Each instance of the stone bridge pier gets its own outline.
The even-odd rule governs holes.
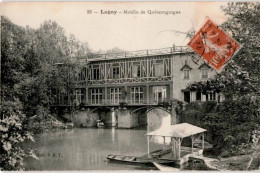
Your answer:
[[[72,114],[67,112],[63,113],[63,118],[71,120],[76,126],[85,127],[96,127],[96,120],[102,120],[107,127],[127,128],[128,129],[146,125],[153,126],[156,124],[161,124],[164,117],[170,116],[170,120],[169,125],[171,125],[179,123],[178,117],[176,113],[174,105],[166,107],[158,106],[154,106],[122,107],[86,107],[79,110],[74,111]]]
[[[179,118],[175,110],[175,105],[171,105],[167,107],[155,106],[145,106],[141,107],[119,108],[117,111],[117,118],[118,116],[117,127],[120,128],[132,128],[144,125],[154,126],[154,124],[159,124],[159,126],[162,122],[162,119],[167,116],[170,117],[169,125],[171,125],[179,123]]]

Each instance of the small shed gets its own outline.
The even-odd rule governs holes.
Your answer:
[[[163,150],[165,150],[165,137],[170,137],[171,139],[171,151],[173,159],[179,160],[180,158],[189,153],[194,155],[194,152],[202,152],[204,148],[204,132],[208,131],[207,130],[187,123],[186,123],[179,123],[181,124],[172,125],[168,128],[164,128],[153,131],[146,134],[147,138],[148,152],[148,157],[150,154],[150,141],[153,135],[154,136],[159,136],[163,137],[164,141],[164,145]],[[188,137],[192,138],[191,139],[191,147],[182,147],[181,144],[183,139]],[[200,150],[196,150],[194,149],[194,145],[195,135],[196,137],[196,142],[201,142],[201,148]],[[182,154],[182,148],[184,152],[185,150],[185,154]]]

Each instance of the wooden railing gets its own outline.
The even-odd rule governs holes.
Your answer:
[[[88,56],[89,61],[97,59],[102,60],[111,59],[130,58],[140,57],[149,56],[164,55],[168,54],[183,53],[192,52],[192,50],[186,46],[174,46],[176,47],[171,47],[158,49],[140,50],[135,51],[131,51],[116,53],[100,54],[96,54],[92,56]]]
[[[165,98],[164,100],[160,101],[156,101],[152,98],[145,98],[140,101],[134,101],[130,99],[123,99],[116,102],[114,102],[110,99],[103,99],[99,102],[97,103],[93,103],[90,98],[89,100],[82,102],[86,105],[118,105],[122,104],[129,105],[154,105],[163,104],[163,102],[168,102],[169,100],[169,98]]]
[[[166,98],[160,101],[156,101],[152,98],[143,98],[142,100],[138,101],[134,101],[131,99],[122,99],[118,101],[113,101],[110,99],[104,99],[100,100],[97,102],[90,100],[92,99],[84,100],[81,102],[83,106],[107,106],[112,105],[112,106],[129,105],[163,105],[163,103],[168,102],[169,102],[170,99],[168,98]],[[72,106],[72,103],[66,102],[61,102],[60,101],[59,106]],[[76,106],[76,104],[73,105]]]

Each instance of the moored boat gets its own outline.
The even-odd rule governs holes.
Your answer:
[[[163,130],[159,129],[146,134],[147,138],[147,154],[139,157],[132,156],[118,155],[109,154],[106,158],[111,161],[121,162],[125,163],[134,164],[143,164],[150,165],[154,166],[153,162],[160,164],[167,165],[176,166],[176,165],[180,166],[188,161],[190,156],[194,155],[199,156],[203,155],[204,145],[204,132],[207,130],[187,123],[182,123],[180,124],[172,125],[171,127]],[[164,142],[163,145],[163,149],[152,152],[150,152],[150,141],[153,136],[161,136]],[[181,146],[182,140],[190,136],[191,142],[191,147],[187,147]],[[171,148],[166,149],[165,138],[171,138],[171,142],[170,144]],[[197,142],[196,139],[199,139],[198,143],[201,143],[201,148],[194,147],[194,142]]]
[[[115,155],[109,154],[106,158],[110,161],[125,163],[130,164],[141,164],[153,166],[153,162],[156,162],[161,164],[170,165],[174,163],[174,161],[173,160],[157,158],[147,157],[139,157],[131,156],[119,155]]]

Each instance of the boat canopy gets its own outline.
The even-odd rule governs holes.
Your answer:
[[[146,136],[157,136],[168,137],[183,138],[187,137],[207,131],[207,130],[190,124],[188,123],[181,123],[179,124],[169,126],[171,127],[156,130],[148,133],[147,132]]]

